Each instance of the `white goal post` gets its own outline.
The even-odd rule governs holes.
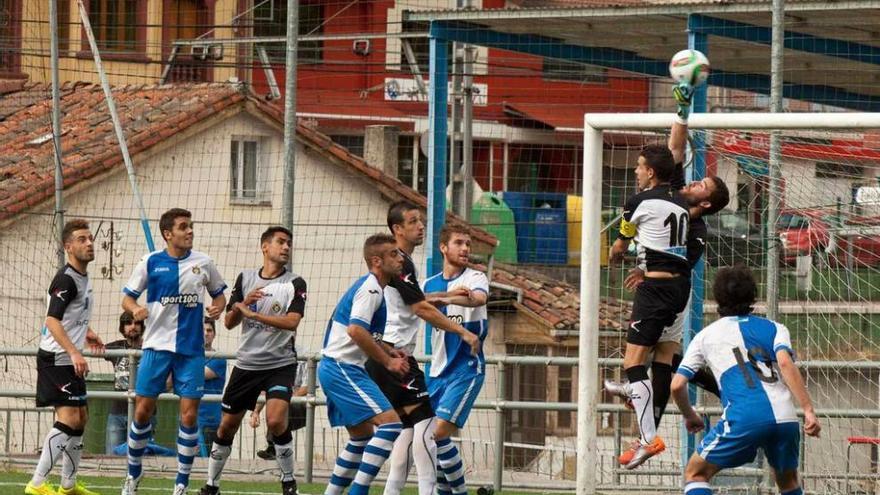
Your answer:
[[[599,345],[600,250],[603,147],[603,132],[609,130],[668,130],[674,121],[675,114],[604,113],[585,115],[584,126],[583,185],[580,286],[581,301],[580,313],[577,430],[577,495],[583,495],[596,493],[599,466],[597,436],[597,404],[600,396],[598,387],[599,367],[598,353]],[[692,115],[688,123],[689,129],[742,130],[801,130],[880,129],[880,113],[709,113]]]

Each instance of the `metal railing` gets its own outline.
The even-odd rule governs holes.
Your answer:
[[[473,409],[495,411],[494,429],[491,442],[461,439],[463,452],[470,451],[472,458],[481,457],[483,462],[493,462],[491,480],[473,480],[490,482],[496,491],[506,488],[539,488],[574,489],[574,480],[529,482],[520,480],[504,480],[504,447],[548,451],[561,451],[560,455],[575,454],[575,448],[550,447],[505,441],[506,425],[504,413],[508,411],[538,411],[571,412],[577,411],[577,404],[573,402],[523,401],[505,399],[507,366],[512,365],[553,366],[577,366],[578,358],[534,356],[497,356],[486,356],[486,363],[495,367],[495,398],[477,400]],[[316,430],[315,420],[316,408],[327,404],[326,400],[317,395],[316,367],[321,357],[319,353],[308,353],[298,357],[301,365],[306,365],[305,382],[308,394],[304,397],[293,397],[290,402],[304,404],[306,408],[306,425],[302,434],[304,447],[303,468],[304,482],[313,482],[316,472],[314,461]],[[128,401],[128,424],[132,419],[134,409],[136,366],[142,350],[108,350],[100,354],[84,352],[87,357],[129,357],[130,375],[128,391],[89,391],[88,396],[95,399],[123,399]],[[5,428],[5,461],[12,463],[31,462],[10,456],[12,433],[12,413],[37,414],[37,438],[42,436],[43,415],[53,415],[54,410],[14,407],[0,408]],[[869,370],[880,372],[880,361],[803,361],[798,364],[803,370]],[[612,488],[623,479],[636,475],[681,476],[681,469],[642,469],[636,472],[626,471],[614,466],[608,469],[613,483],[598,483],[600,487]],[[880,419],[880,409],[821,408],[816,411],[821,418]],[[630,412],[621,404],[598,403],[596,412],[614,414],[613,444],[615,456],[620,452],[622,442],[621,415]],[[846,479],[880,479],[880,474],[868,473],[823,472],[819,473],[803,473],[804,478],[829,478],[842,481]],[[33,390],[1,388],[0,397],[33,399],[35,395]],[[38,349],[18,349],[0,348],[0,356],[36,356]],[[696,410],[707,418],[721,416],[721,407],[698,406]],[[741,468],[724,474],[735,477],[755,478],[755,469]],[[614,367],[622,365],[622,358],[599,358],[599,366]],[[206,357],[235,360],[235,353],[207,352]],[[222,394],[205,394],[203,402],[220,402]],[[177,401],[178,397],[170,393],[163,393],[157,399],[161,401]],[[323,439],[329,434],[338,436],[339,432],[323,427],[319,433]],[[431,360],[427,357],[418,355],[417,360],[424,363]],[[678,411],[672,407],[666,414],[679,415]],[[26,433],[23,427],[21,434],[23,446]],[[661,488],[646,486],[646,490]],[[329,476],[329,471],[320,476]]]

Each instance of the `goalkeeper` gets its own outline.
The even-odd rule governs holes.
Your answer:
[[[677,103],[678,109],[675,121],[672,126],[667,146],[672,154],[677,167],[670,183],[688,203],[689,223],[686,246],[688,264],[693,269],[704,254],[707,228],[702,217],[716,213],[729,203],[729,193],[726,185],[719,177],[706,177],[688,184],[685,183],[683,162],[686,152],[688,131],[687,124],[695,88],[687,83],[680,83],[673,87],[673,95]],[[690,310],[690,298],[684,309],[676,315],[674,323],[664,328],[658,343],[662,353],[666,355],[672,354],[672,363],[668,364],[654,355],[651,365],[652,407],[655,427],[659,426],[670,397],[670,386],[673,372],[681,361],[681,345],[685,316]],[[645,259],[639,259],[639,266],[630,271],[624,282],[627,289],[634,291],[644,281]],[[718,396],[718,386],[710,372],[700,370],[692,381]],[[605,389],[623,398],[631,408],[630,389],[627,383],[617,383],[606,380]],[[620,463],[629,464],[636,449],[630,449],[621,456]]]

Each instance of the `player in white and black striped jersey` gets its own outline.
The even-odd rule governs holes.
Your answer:
[[[675,346],[660,341],[665,329],[674,323],[677,315],[686,308],[690,292],[690,266],[687,259],[687,242],[690,219],[688,202],[670,183],[676,171],[675,159],[666,145],[647,145],[638,157],[636,172],[640,192],[630,197],[626,202],[619,236],[611,250],[610,263],[619,263],[633,238],[638,244],[639,258],[645,261],[645,280],[636,289],[624,360],[624,368],[628,381],[627,392],[636,410],[640,432],[640,441],[620,456],[619,462],[627,469],[633,469],[664,450],[666,444],[657,436],[653,412],[653,388],[645,364],[653,351],[655,361],[671,366]]]
[[[95,351],[103,351],[103,343],[90,327],[92,306],[92,287],[86,271],[88,264],[94,260],[94,239],[85,220],[75,219],[66,223],[62,232],[62,239],[68,263],[58,271],[50,284],[47,295],[47,316],[42,330],[37,360],[37,384],[36,403],[37,407],[54,406],[56,421],[44,440],[41,455],[31,480],[24,489],[26,495],[96,495],[75,480],[82,451],[82,438],[88,417],[85,377],[90,369],[81,352],[87,344]],[[57,493],[45,480],[58,459],[62,458],[61,485]]]
[[[676,163],[676,170],[671,183],[672,187],[679,191],[689,205],[690,221],[687,238],[687,259],[691,268],[695,267],[704,254],[708,230],[703,218],[716,213],[726,207],[729,201],[729,191],[723,180],[717,176],[709,176],[687,183],[685,179],[683,164],[687,149],[687,118],[689,114],[693,88],[686,84],[678,84],[673,89],[673,94],[679,106],[678,117],[671,127],[668,146]],[[653,407],[655,424],[658,428],[669,400],[672,375],[682,359],[680,344],[684,335],[686,315],[690,312],[690,299],[687,306],[677,315],[674,324],[666,327],[659,341],[670,343],[663,346],[674,346],[672,364],[651,360],[651,381],[653,389]],[[690,382],[717,396],[719,395],[719,390],[715,377],[707,370],[697,370]],[[644,265],[630,271],[623,285],[633,292],[644,279]],[[625,387],[620,384],[611,383],[606,389],[624,391]],[[632,405],[626,396],[627,404]]]
[[[223,468],[231,452],[232,443],[247,410],[253,410],[261,393],[265,393],[267,400],[266,409],[267,427],[273,437],[278,465],[281,472],[282,494],[296,495],[297,484],[293,474],[293,452],[292,437],[288,423],[288,407],[295,388],[297,357],[293,344],[298,326],[304,314],[307,291],[305,279],[287,270],[291,247],[292,235],[288,229],[277,226],[268,228],[261,236],[260,242],[263,255],[262,268],[244,270],[238,276],[228,303],[225,321],[227,328],[242,327],[237,359],[222,399],[222,418],[209,458],[207,483],[201,490],[201,495],[214,495],[219,493],[219,483]]]

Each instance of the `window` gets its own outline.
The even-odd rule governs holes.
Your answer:
[[[21,32],[22,26],[22,0],[0,0],[0,73],[5,77],[17,78],[22,76],[20,72],[21,68],[22,36]]]
[[[59,53],[63,56],[69,51],[70,45],[70,35],[71,15],[70,0],[57,0],[57,15],[58,37],[58,43]]]
[[[364,153],[364,135],[331,135],[330,137],[333,142],[345,148],[354,155],[363,157]]]
[[[429,61],[430,49],[429,40],[427,34],[429,27],[427,22],[404,21],[401,28],[403,33],[424,33],[425,37],[409,38],[405,38],[411,47],[420,71],[423,77],[427,78],[429,71]],[[407,73],[412,73],[406,57],[401,46],[400,70]],[[453,56],[452,48],[453,42],[446,43],[447,49],[447,60],[449,65],[448,69],[450,73],[452,72]]]
[[[254,37],[286,37],[287,5],[287,0],[265,0],[254,9]],[[322,34],[324,21],[322,5],[302,2],[299,6],[299,28],[297,33],[301,36]],[[315,64],[323,61],[323,41],[298,41],[298,64]],[[270,60],[274,63],[285,63],[286,57],[284,42],[261,44],[265,47]]]
[[[815,169],[815,177],[826,179],[860,179],[864,177],[864,168],[858,165],[827,162],[816,162]]]
[[[607,80],[607,70],[603,68],[577,62],[552,58],[544,58],[542,66],[542,76],[546,80],[569,81],[583,83],[605,83]]]
[[[407,38],[401,40],[408,42],[411,47],[420,71],[422,75],[427,75],[429,70],[429,40],[426,36],[425,38]],[[404,21],[402,27],[403,33],[424,32],[428,32],[428,24],[424,22],[420,22]],[[401,70],[404,72],[412,73],[405,54],[401,51]]]
[[[139,3],[146,3],[146,0],[88,0],[88,7],[89,17],[99,50],[111,52],[136,52],[143,49],[139,31],[145,30],[145,24],[139,11]],[[84,48],[88,48],[88,42],[84,40]]]
[[[563,403],[572,402],[573,376],[573,367],[569,366],[558,366],[558,378],[557,383],[558,401]],[[572,413],[567,411],[557,412],[557,428],[571,428],[572,424]]]
[[[230,197],[234,202],[253,203],[262,203],[268,200],[267,192],[263,190],[261,174],[260,138],[236,138],[231,141],[230,166]]]

